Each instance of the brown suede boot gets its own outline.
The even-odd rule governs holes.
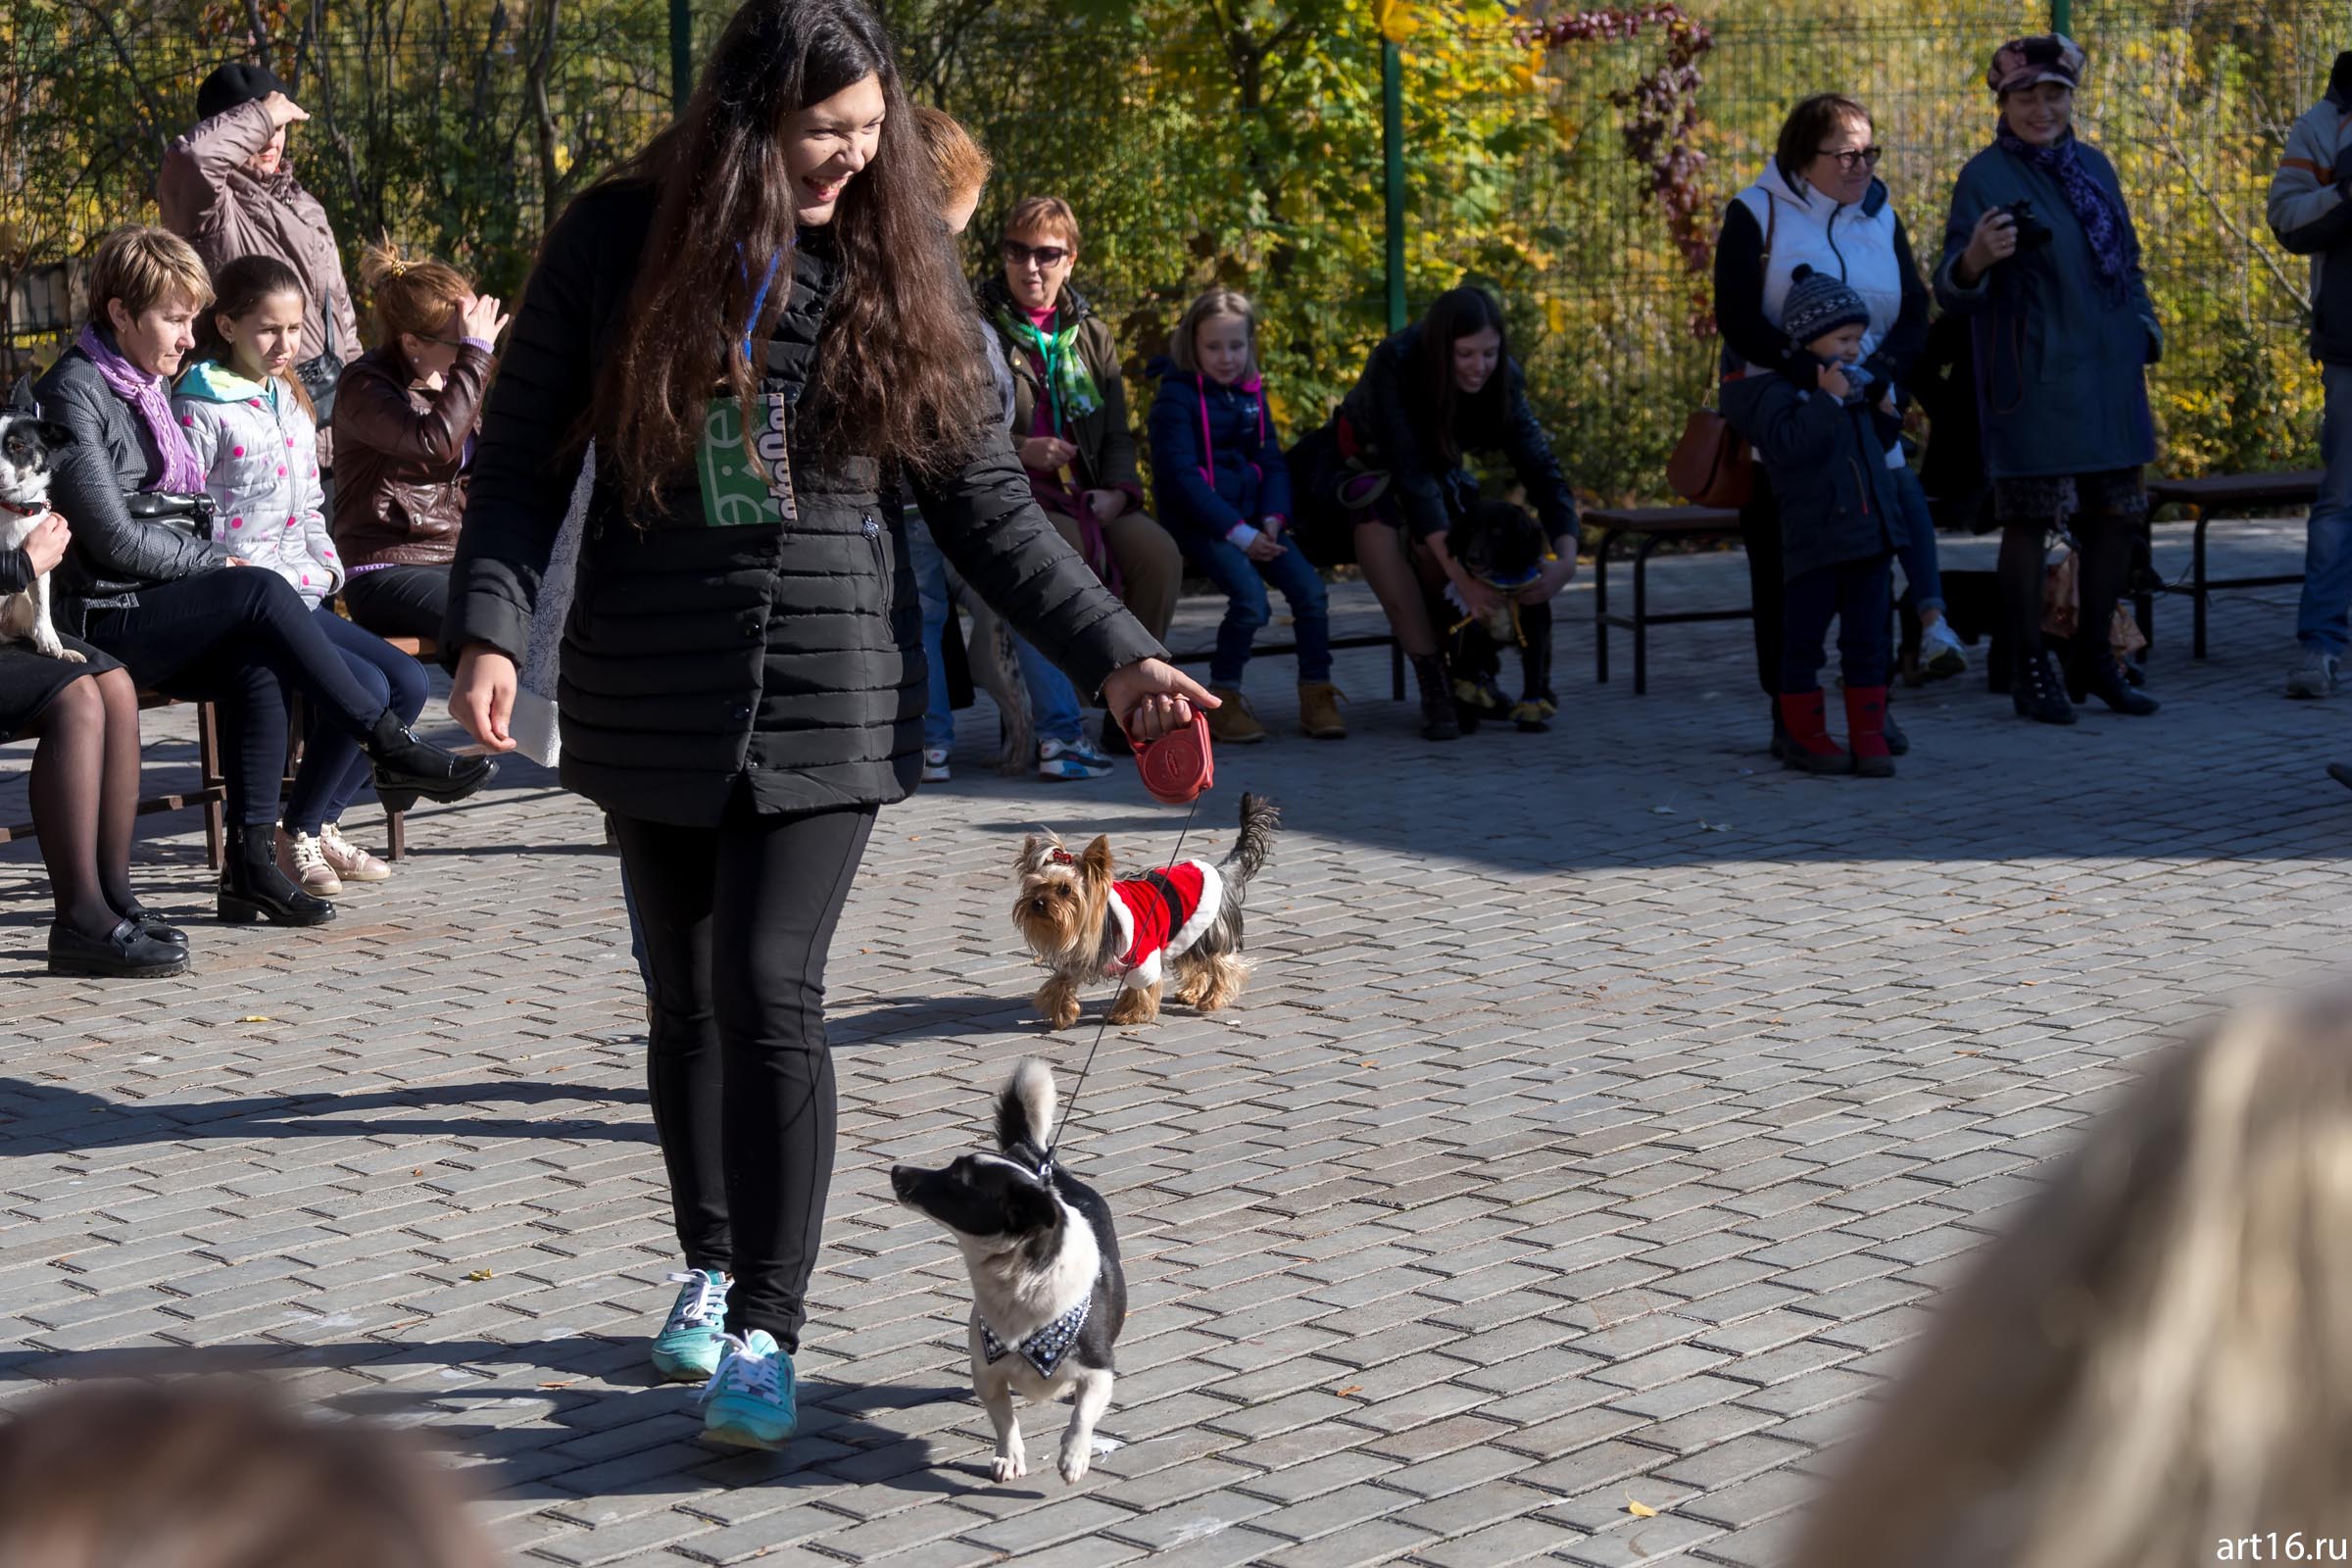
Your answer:
[[[1205,713],[1212,742],[1221,745],[1249,745],[1266,740],[1269,732],[1255,716],[1240,689],[1211,684],[1208,690],[1221,701],[1221,706]]]
[[[1347,731],[1338,708],[1345,695],[1330,681],[1302,682],[1298,687],[1300,728],[1305,735],[1319,739],[1345,738]]]

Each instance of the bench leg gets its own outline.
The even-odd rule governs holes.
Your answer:
[[[406,859],[405,829],[405,811],[388,810],[386,814],[387,859],[394,863]]]
[[[2205,509],[2200,506],[2197,510],[2192,538],[2192,658],[2202,661],[2207,657],[2207,578],[2206,534],[2210,518]]]
[[[1634,695],[1646,695],[1646,567],[1650,555],[1661,540],[1660,535],[1647,535],[1637,550],[1634,566]]]
[[[220,769],[216,710],[212,703],[204,702],[198,707],[198,727],[200,789],[204,797],[203,807],[208,867],[217,872],[222,868],[224,849],[224,806],[221,792],[224,788],[224,777]]]
[[[1608,676],[1607,568],[1611,549],[1618,536],[1618,531],[1608,530],[1603,533],[1595,549],[1593,581],[1596,673],[1596,683],[1606,684]]]

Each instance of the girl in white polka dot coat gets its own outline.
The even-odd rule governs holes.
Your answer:
[[[206,475],[205,488],[216,504],[215,533],[244,569],[273,570],[293,586],[356,678],[406,725],[420,713],[428,687],[417,662],[337,614],[332,606],[347,574],[328,530],[314,413],[292,371],[304,357],[305,294],[292,269],[272,258],[250,255],[227,264],[214,279],[216,301],[198,319],[196,355],[173,388],[172,408]],[[338,826],[344,809],[370,779],[370,767],[353,736],[316,719],[305,732],[306,760],[284,805],[276,857],[280,871],[314,897],[335,897],[347,881],[382,881],[391,873],[382,860],[345,840]]]

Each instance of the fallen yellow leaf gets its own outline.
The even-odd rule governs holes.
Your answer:
[[[482,1282],[495,1278],[494,1271],[483,1269],[477,1269],[466,1274],[466,1279],[472,1282]]]
[[[1362,1393],[1361,1386],[1351,1385],[1340,1388],[1335,1391],[1338,1396],[1346,1396]]]
[[[246,1015],[238,1018],[234,1021],[244,1024],[275,1022],[274,1018],[265,1015]]]
[[[1629,1496],[1627,1509],[1630,1514],[1639,1518],[1653,1518],[1658,1516],[1656,1510]]]

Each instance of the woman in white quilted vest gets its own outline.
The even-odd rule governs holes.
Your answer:
[[[1924,492],[1909,467],[1898,436],[1909,372],[1926,342],[1931,298],[1914,261],[1908,236],[1875,172],[1881,157],[1867,109],[1849,96],[1825,92],[1805,99],[1792,108],[1780,132],[1775,155],[1757,180],[1731,201],[1716,248],[1714,305],[1727,379],[1754,368],[1781,373],[1811,387],[1817,375],[1815,358],[1781,329],[1782,308],[1797,268],[1839,278],[1860,294],[1870,309],[1863,364],[1880,393],[1881,431],[1905,508],[1899,555],[1905,581],[1904,604],[1922,620],[1922,664],[1933,675],[1955,675],[1966,668],[1965,655],[1944,619],[1935,536]],[[1759,680],[1773,708],[1772,753],[1779,758],[1787,741],[1777,704],[1782,636],[1782,539],[1779,510],[1759,464],[1754,498],[1741,513],[1751,582]],[[1899,756],[1909,745],[1888,713],[1888,747]]]
[[[313,408],[294,370],[306,353],[306,297],[295,270],[273,257],[252,255],[230,263],[214,275],[215,303],[198,320],[195,356],[174,385],[172,408],[205,475],[205,489],[216,505],[215,535],[246,565],[273,571],[293,588],[368,697],[410,724],[420,714],[429,688],[418,662],[337,614],[332,604],[347,575],[328,529]],[[345,881],[383,881],[392,873],[380,858],[343,838],[339,824],[345,809],[370,777],[357,739],[327,723],[315,707],[276,838],[277,868],[305,894],[326,899],[342,894]]]

